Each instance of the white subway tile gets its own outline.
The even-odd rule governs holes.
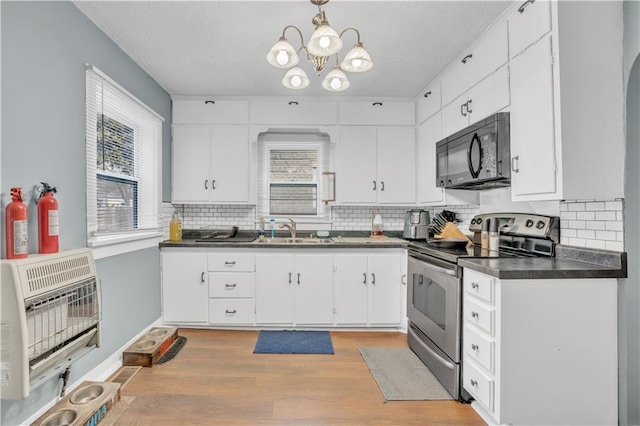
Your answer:
[[[621,200],[618,200],[614,201],[606,201],[605,204],[605,209],[608,210],[615,210],[620,211],[623,209],[622,202]]]
[[[591,230],[577,230],[577,234],[575,235],[579,238],[590,239],[592,240],[595,239],[595,232],[597,231]]]
[[[624,251],[624,246],[623,242],[613,241],[606,241],[606,249],[609,250],[620,251]]]
[[[596,231],[596,239],[601,240],[616,241],[617,237],[617,236],[616,232],[610,231]]]
[[[565,202],[560,202],[560,212],[567,211],[568,211],[568,204]]]
[[[561,235],[568,238],[571,237],[577,237],[577,231],[576,229],[572,229],[568,228],[566,229],[562,229],[561,231]]]
[[[621,221],[623,221],[624,220],[623,211],[619,211],[617,212],[616,213],[616,220]]]
[[[577,212],[576,217],[576,219],[580,220],[591,221],[595,220],[595,213],[591,211],[586,211],[584,212]]]
[[[612,221],[616,220],[616,212],[614,211],[604,211],[600,212],[596,212],[596,220],[599,220]]]
[[[561,236],[560,241],[560,243],[564,245],[568,245],[569,243],[569,238],[565,236]]]
[[[588,221],[590,222],[586,222],[586,229],[601,230],[605,230],[605,224],[608,222],[602,221]]]
[[[617,241],[624,241],[624,232],[618,232],[616,233],[617,235]]]
[[[577,218],[577,212],[571,212],[567,211],[565,212],[561,212],[560,215],[561,219],[566,220],[576,220]]]
[[[569,245],[581,247],[585,247],[586,246],[586,242],[584,239],[574,238],[569,238],[568,246]]]
[[[604,202],[589,202],[591,203],[586,203],[585,208],[589,211],[598,211],[605,210],[605,206]]]
[[[571,211],[584,211],[585,209],[585,203],[570,203],[568,206],[568,210]]]
[[[595,240],[587,240],[586,243],[586,247],[591,248],[602,249],[606,249],[606,243],[605,241]]]
[[[623,231],[623,224],[622,222],[614,221],[609,221],[605,222],[605,229],[609,231]]]
[[[580,221],[576,220],[574,221],[569,221],[569,227],[573,229],[584,229],[586,228],[586,224],[585,221]]]

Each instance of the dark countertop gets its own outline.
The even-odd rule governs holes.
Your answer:
[[[533,258],[460,258],[457,265],[502,279],[559,279],[582,278],[625,278],[627,274],[626,252],[617,252],[556,245],[556,257],[552,258],[537,257]]]

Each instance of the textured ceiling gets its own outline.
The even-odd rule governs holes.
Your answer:
[[[111,38],[124,51],[172,95],[263,96],[337,96],[414,97],[493,22],[513,2],[507,1],[363,1],[333,0],[323,7],[331,26],[339,32],[347,27],[356,27],[360,32],[362,41],[372,58],[375,68],[365,73],[348,73],[352,88],[340,94],[326,92],[321,87],[321,77],[316,77],[311,64],[301,59],[301,66],[312,80],[310,86],[300,91],[287,90],[279,83],[285,71],[269,66],[265,59],[266,53],[278,39],[286,25],[295,25],[301,29],[306,42],[313,31],[311,20],[318,8],[306,0],[272,1],[74,1],[75,5]],[[344,34],[343,56],[355,42],[355,33],[351,31]],[[288,30],[287,38],[297,48],[301,45],[296,30]]]

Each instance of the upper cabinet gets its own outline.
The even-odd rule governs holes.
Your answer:
[[[511,134],[512,200],[517,201],[564,199],[610,199],[623,197],[624,149],[622,58],[622,7],[620,2],[535,2],[525,3],[508,16],[510,40],[514,40],[511,51]],[[548,32],[549,20],[554,28]]]
[[[447,105],[503,65],[507,63],[508,59],[508,49],[507,26],[507,22],[502,22],[485,35],[479,42],[466,51],[460,60],[449,68],[442,78],[442,105]]]
[[[173,113],[172,124],[247,124],[249,117],[249,102],[241,100],[216,100],[214,97],[209,99],[173,99]]]
[[[338,146],[338,178],[337,194],[338,202],[342,204],[394,204],[399,205],[414,204],[416,199],[415,158],[415,128],[407,126],[374,127],[370,126],[343,126],[340,130],[340,142]]]
[[[410,126],[415,125],[415,102],[389,101],[355,101],[351,102],[340,102],[339,121],[340,125],[371,125],[375,126],[388,125],[405,125]]]
[[[440,110],[442,105],[441,100],[441,82],[438,80],[429,85],[419,96],[416,103],[417,105],[417,120],[416,124],[419,124],[431,117]]]
[[[333,125],[337,124],[337,102],[331,101],[295,100],[257,100],[251,102],[251,110],[250,119],[252,124],[281,125]]]

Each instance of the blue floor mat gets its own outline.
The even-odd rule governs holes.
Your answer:
[[[262,330],[259,334],[257,342],[253,353],[292,354],[334,354],[334,349],[329,331],[266,331]]]

